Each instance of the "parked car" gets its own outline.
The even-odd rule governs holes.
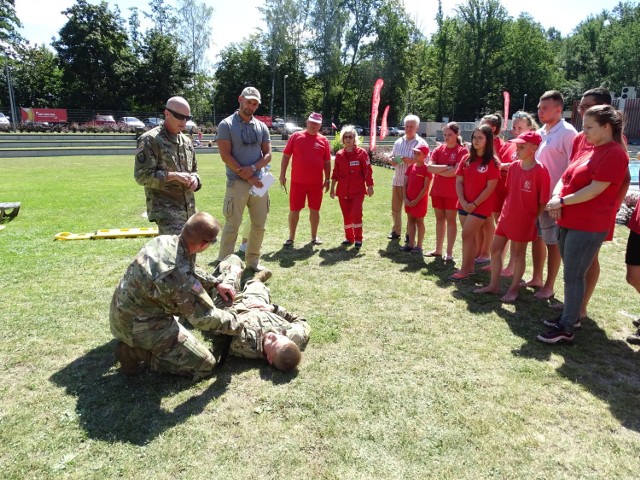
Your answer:
[[[144,123],[137,118],[135,117],[121,117],[118,121],[118,123],[123,124],[130,127],[139,128],[144,128]]]
[[[363,134],[363,127],[359,125],[354,125],[354,127],[359,136]]]
[[[155,117],[149,117],[151,118],[146,118],[144,121],[144,125],[152,128],[163,124],[164,123],[164,119],[163,118]]]
[[[185,127],[185,131],[189,132],[190,133],[195,133],[195,132],[197,129],[198,128],[196,123],[192,120],[188,120],[186,123]]]
[[[388,127],[388,136],[397,136],[399,135],[398,130],[398,128],[396,127],[390,126],[392,127]]]
[[[293,123],[287,122],[285,125],[285,132],[288,134],[290,134],[298,131],[302,131],[303,129]]]
[[[2,113],[0,113],[0,125],[9,125],[10,123],[10,121],[8,117],[7,117]]]
[[[396,134],[399,136],[403,136],[405,135],[405,131],[404,127],[398,127],[397,130],[398,133]]]
[[[91,120],[88,123],[92,125],[109,125],[116,126],[117,124],[113,116],[111,115],[99,115],[101,114],[97,115]]]

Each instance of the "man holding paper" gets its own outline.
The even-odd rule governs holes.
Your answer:
[[[319,222],[319,211],[324,193],[328,191],[330,183],[331,167],[331,155],[329,142],[326,137],[319,133],[322,125],[322,114],[313,112],[308,118],[306,124],[306,130],[292,134],[283,152],[281,165],[280,182],[282,186],[286,188],[286,174],[290,160],[293,156],[290,187],[289,238],[284,242],[284,247],[292,247],[294,243],[300,212],[308,201],[310,213],[309,217],[311,229],[311,243],[315,245],[323,244],[317,234]]]
[[[217,144],[222,159],[226,165],[227,185],[223,206],[223,214],[225,218],[225,224],[221,237],[219,256],[220,261],[234,252],[235,246],[245,207],[249,209],[251,224],[245,257],[246,266],[256,271],[264,269],[259,265],[260,251],[263,240],[269,204],[269,195],[267,191],[260,195],[254,193],[264,187],[263,177],[264,169],[271,161],[271,147],[269,131],[266,125],[253,116],[261,101],[260,91],[253,87],[246,87],[239,97],[239,109],[232,115],[226,118],[219,124],[217,132]]]

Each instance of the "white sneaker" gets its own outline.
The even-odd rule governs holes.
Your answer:
[[[239,248],[240,251],[244,253],[246,252],[247,248],[247,243],[241,243],[240,247]]]

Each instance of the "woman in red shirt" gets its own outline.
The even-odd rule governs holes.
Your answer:
[[[611,220],[617,209],[616,201],[620,185],[628,169],[629,158],[623,144],[622,134],[623,120],[622,114],[609,105],[599,105],[590,108],[584,115],[583,130],[586,140],[595,147],[584,151],[573,160],[554,189],[554,193],[546,208],[560,227],[559,246],[564,266],[564,308],[561,316],[544,322],[550,329],[536,337],[544,343],[572,342],[574,338],[574,329],[580,327],[579,314],[585,293],[585,275],[611,226]]]
[[[336,153],[333,172],[331,178],[330,198],[338,197],[344,220],[345,239],[342,243],[343,247],[353,245],[357,249],[361,248],[363,239],[362,228],[363,205],[365,194],[372,196],[374,192],[373,187],[372,170],[367,152],[357,145],[359,140],[357,132],[353,124],[342,127],[340,138],[344,148]]]
[[[456,213],[456,207],[457,197],[455,187],[455,178],[457,165],[464,156],[468,154],[467,148],[462,144],[462,140],[459,134],[460,129],[457,123],[450,121],[442,130],[445,143],[434,150],[429,161],[428,169],[434,176],[433,184],[430,193],[432,206],[435,212],[436,226],[436,248],[425,255],[431,257],[441,257],[444,242],[445,230],[447,235],[447,246],[444,261],[449,262],[453,260],[452,254],[457,234]]]
[[[461,160],[456,171],[456,191],[458,199],[457,207],[462,228],[462,264],[460,269],[448,278],[456,282],[468,278],[474,271],[476,248],[476,239],[484,224],[491,216],[495,199],[494,192],[500,174],[499,167],[499,160],[495,157],[493,147],[493,135],[491,127],[487,125],[479,125],[472,134],[472,144],[469,155]]]

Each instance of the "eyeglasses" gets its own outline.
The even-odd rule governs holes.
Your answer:
[[[192,116],[190,115],[186,115],[178,113],[171,109],[167,108],[165,109],[170,112],[173,117],[180,121],[186,120],[187,121],[188,121],[192,119]]]

